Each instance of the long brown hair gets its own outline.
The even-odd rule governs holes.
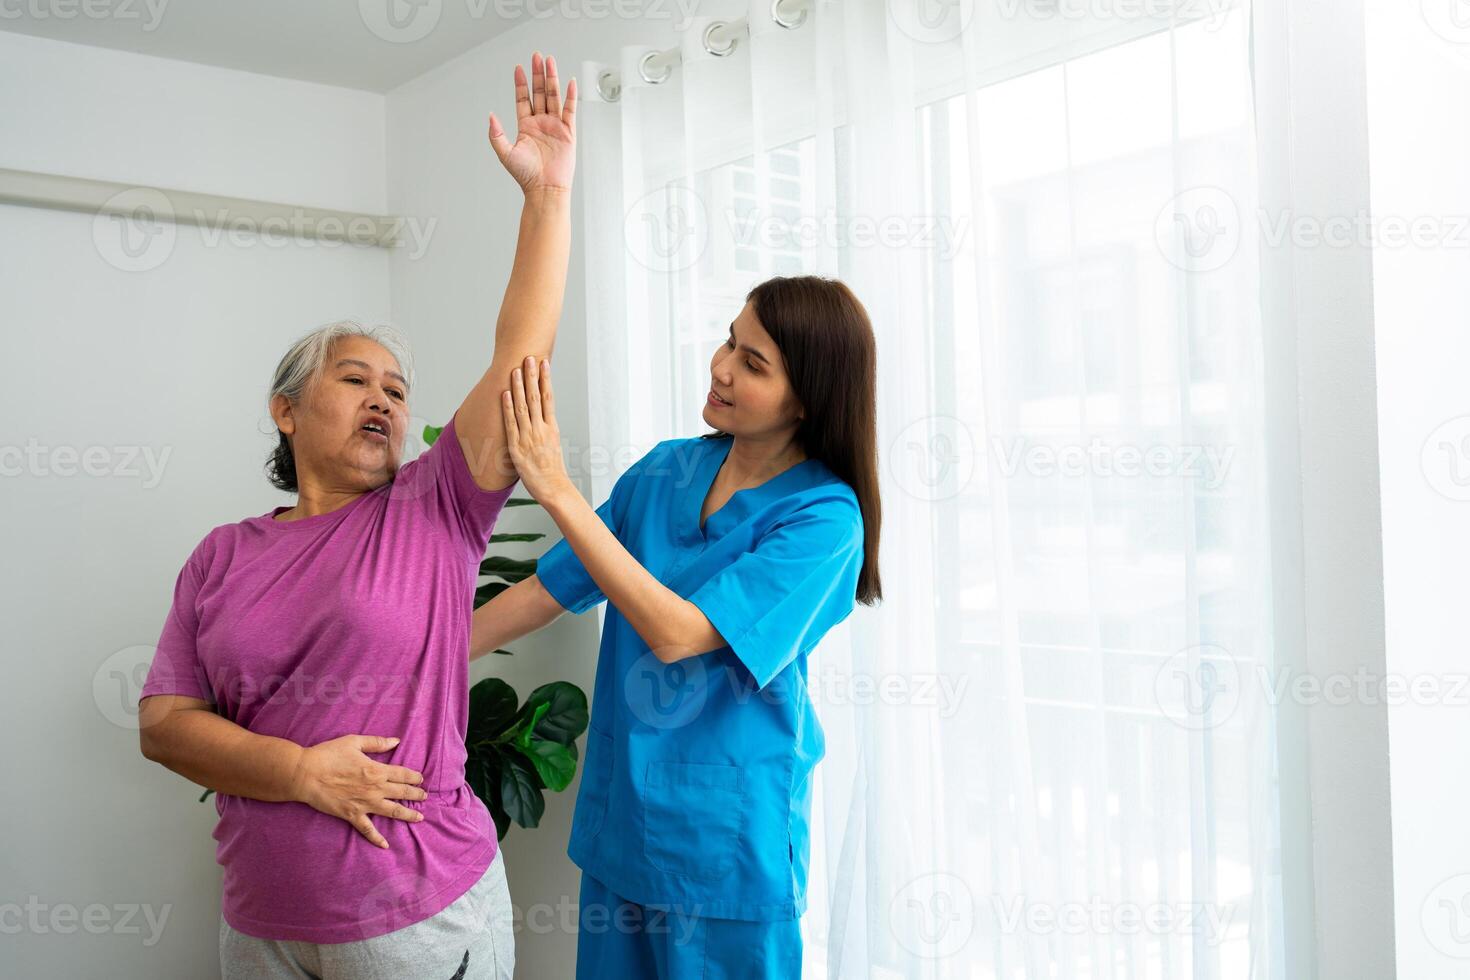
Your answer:
[[[774,277],[753,287],[747,295],[758,321],[780,350],[796,396],[806,411],[795,435],[808,457],[817,458],[854,489],[863,516],[865,556],[856,591],[856,600],[868,606],[882,598],[878,559],[882,515],[878,483],[876,436],[876,341],[867,312],[848,286],[841,281],[816,276]]]

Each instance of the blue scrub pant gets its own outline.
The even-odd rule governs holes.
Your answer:
[[[799,920],[753,921],[709,918],[650,908],[622,899],[589,874],[583,873],[581,879],[576,980],[800,980],[802,951]]]

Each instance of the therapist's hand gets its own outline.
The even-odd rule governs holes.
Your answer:
[[[302,750],[293,781],[293,798],[327,814],[347,821],[372,843],[382,848],[390,846],[372,824],[369,815],[374,814],[415,823],[423,819],[423,813],[393,802],[400,799],[424,800],[428,794],[418,786],[423,782],[422,774],[409,768],[377,762],[365,754],[387,752],[399,743],[397,738],[352,734],[316,744]]]
[[[529,357],[513,372],[510,389],[502,394],[503,412],[508,450],[520,481],[534,498],[544,505],[559,495],[579,494],[567,473],[562,455],[558,429],[554,414],[554,397],[551,384],[549,360]]]

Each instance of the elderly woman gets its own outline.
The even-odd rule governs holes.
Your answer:
[[[465,781],[468,652],[474,585],[488,537],[517,477],[507,455],[500,395],[524,359],[550,354],[564,289],[570,238],[569,196],[574,167],[575,80],[562,98],[554,60],[532,58],[530,87],[521,65],[515,69],[518,134],[513,145],[492,113],[488,121],[491,147],[525,193],[514,267],[497,324],[490,366],[428,451],[400,466],[410,393],[410,368],[390,333],[337,323],[301,339],[280,360],[269,406],[280,436],[268,468],[273,484],[297,494],[296,504],[212,530],[189,556],[177,580],[173,603],[139,704],[143,755],[217,792],[217,859],[224,869],[220,932],[222,973],[230,977],[509,978],[513,963],[511,909],[492,819]]]

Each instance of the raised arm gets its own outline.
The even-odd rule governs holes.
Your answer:
[[[493,112],[489,118],[489,140],[497,156],[525,192],[515,259],[497,321],[490,366],[457,410],[455,428],[477,484],[485,490],[503,489],[515,479],[514,467],[506,450],[500,393],[506,388],[512,369],[528,356],[550,357],[563,300],[570,246],[570,197],[575,161],[576,79],[570,81],[563,101],[554,59],[543,60],[539,52],[533,54],[530,87],[520,64],[515,69],[517,136],[512,145]]]

